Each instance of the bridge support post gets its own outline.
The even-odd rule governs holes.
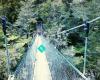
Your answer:
[[[6,17],[4,15],[2,18],[2,29],[4,34],[5,44],[6,52],[7,62],[7,66],[8,76],[10,73],[10,58],[8,48],[7,44],[8,44],[7,38],[6,35]]]
[[[86,20],[85,22],[84,28],[85,34],[85,43],[84,56],[84,61],[83,72],[84,76],[86,72],[86,64],[87,52],[88,39],[89,29],[89,24]]]
[[[86,62],[87,50],[87,45],[88,37],[85,37],[85,44],[84,57],[84,63],[83,70],[83,74],[87,73],[86,72]]]

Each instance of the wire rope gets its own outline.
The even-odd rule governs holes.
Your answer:
[[[64,31],[57,33],[60,34],[65,33],[73,30],[84,26],[85,24],[84,23],[82,24],[77,26]],[[88,21],[88,23],[92,23],[100,19],[100,16],[90,21]]]

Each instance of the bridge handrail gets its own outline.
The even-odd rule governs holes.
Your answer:
[[[71,28],[67,30],[65,30],[59,33],[57,33],[58,35],[64,33],[65,33],[72,30],[79,28],[85,25],[86,24],[82,24],[80,25],[79,25],[75,27]],[[91,23],[100,19],[100,17],[98,17],[90,21],[87,22],[90,23]]]
[[[79,75],[86,80],[88,80],[85,75],[74,66],[63,54],[58,54],[61,55],[68,63]]]

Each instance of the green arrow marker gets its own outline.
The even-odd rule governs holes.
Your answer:
[[[44,46],[45,45],[40,45],[38,48],[38,50],[42,53],[46,50]]]

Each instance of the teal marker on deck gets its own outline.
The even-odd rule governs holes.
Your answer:
[[[42,53],[47,49],[44,47],[45,46],[41,44],[38,48],[38,50]]]

